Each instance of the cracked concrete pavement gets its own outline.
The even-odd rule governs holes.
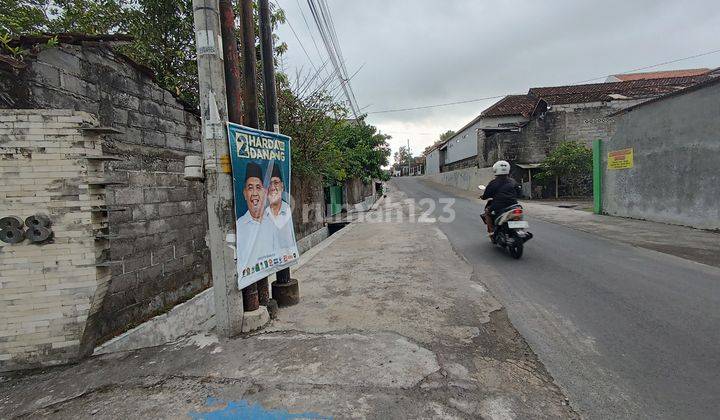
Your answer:
[[[169,345],[95,357],[74,365],[0,376],[0,418],[50,416],[58,418],[202,417],[222,414],[275,413],[281,417],[396,418],[572,418],[577,416],[540,362],[509,321],[501,304],[486,290],[481,273],[476,273],[453,251],[444,233],[433,223],[421,223],[410,217],[401,192],[392,192],[377,209],[334,235],[292,273],[301,283],[301,304],[279,310],[279,318],[259,333],[228,340],[216,337],[212,331],[190,337]]]

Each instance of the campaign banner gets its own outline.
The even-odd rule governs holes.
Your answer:
[[[290,137],[275,133],[251,128],[228,122],[228,132],[234,188],[236,225],[236,246],[238,281],[238,287],[242,289],[269,275],[296,263],[299,257],[294,232],[290,202],[291,160]]]

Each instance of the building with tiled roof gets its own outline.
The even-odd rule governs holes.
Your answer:
[[[522,116],[528,118],[532,115],[540,100],[538,97],[528,94],[522,95],[508,95],[485,110],[481,113],[481,117],[519,116]]]
[[[590,144],[592,140],[599,138],[606,139],[614,135],[617,120],[613,115],[619,111],[708,81],[717,76],[713,71],[705,69],[683,71],[646,73],[630,80],[600,83],[530,88],[526,94],[506,96],[483,111],[475,118],[459,130],[457,134],[428,153],[427,173],[444,172],[475,166],[483,167],[490,166],[497,160],[504,159],[513,163],[519,181],[531,179],[531,173],[560,142],[574,140]],[[542,195],[554,195],[554,191],[544,191]],[[657,77],[664,74],[673,77]]]
[[[700,76],[708,73],[712,70],[708,68],[699,68],[697,69],[687,69],[664,71],[645,72],[635,73],[627,73],[611,75],[606,80],[606,82],[612,82],[627,81],[647,79],[660,79],[664,78],[687,77]]]
[[[528,92],[530,96],[543,99],[550,105],[574,104],[600,102],[609,102],[617,100],[641,100],[660,96],[680,90],[705,81],[711,77],[706,73],[701,75],[682,77],[643,79],[618,82],[531,88]]]

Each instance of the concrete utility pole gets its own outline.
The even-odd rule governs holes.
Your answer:
[[[253,11],[253,0],[239,0],[241,15],[241,40],[243,60],[243,89],[245,124],[249,127],[259,129],[258,101],[257,96],[256,65],[255,34],[255,29]],[[258,309],[260,304],[267,305],[269,300],[269,287],[267,278],[263,278],[257,282],[243,289],[243,297],[245,306],[247,311],[253,311]]]
[[[236,267],[234,250],[228,246],[227,238],[234,236],[235,219],[233,205],[233,188],[231,170],[229,164],[229,147],[226,128],[227,112],[225,81],[220,33],[220,20],[218,0],[193,0],[193,11],[196,40],[201,114],[202,118],[202,137],[207,199],[208,229],[207,242],[210,250],[211,258],[217,329],[221,336],[229,337],[239,334],[242,328],[243,314],[243,303],[236,281]]]
[[[269,4],[269,0],[259,0],[259,19],[263,74],[264,99],[265,111],[265,130],[279,133],[279,123],[276,86],[272,31],[272,25]],[[276,282],[272,285],[273,297],[281,307],[299,303],[299,288],[297,280],[290,279],[290,269],[286,268],[279,271],[276,275]]]

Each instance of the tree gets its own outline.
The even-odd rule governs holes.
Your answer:
[[[399,150],[394,154],[394,165],[397,169],[403,166],[407,166],[412,159],[412,155],[408,146],[401,146]]]
[[[126,33],[134,37],[134,41],[117,49],[132,59],[149,67],[155,72],[157,84],[173,92],[188,103],[198,106],[198,87],[192,4],[190,0],[0,0],[0,47],[15,55],[20,53],[8,45],[10,37],[47,32],[78,32],[92,34]],[[387,165],[390,151],[387,141],[390,137],[378,133],[376,128],[366,123],[364,117],[351,122],[346,107],[334,101],[332,95],[322,88],[306,94],[292,91],[287,75],[277,72],[277,84],[280,126],[284,134],[292,136],[293,169],[298,175],[308,177],[322,177],[329,183],[342,182],[349,177],[358,177],[366,180],[383,176],[382,167]],[[271,5],[271,23],[274,28],[285,22],[284,10]],[[287,45],[275,37],[275,60],[286,51]],[[259,29],[256,24],[255,53],[259,55]],[[262,62],[258,59],[258,68],[252,70],[260,73]],[[239,16],[239,3],[235,2],[236,16]],[[260,93],[259,100],[262,109],[263,99]],[[259,74],[258,83],[263,83]],[[255,2],[255,15],[258,8]]]
[[[28,33],[38,33],[45,29],[48,19],[45,13],[48,8],[49,0],[26,0],[22,1],[12,0],[0,0],[0,10],[3,10],[0,14],[0,34],[12,36]]]
[[[586,147],[583,143],[576,141],[569,141],[562,143],[554,150],[547,157],[540,166],[540,172],[535,178],[542,182],[547,182],[558,177],[567,188],[569,196],[583,196],[588,195],[592,187],[592,151]]]
[[[385,173],[381,167],[387,166],[390,153],[390,148],[387,142],[391,136],[378,133],[377,128],[366,123],[364,116],[356,121],[344,121],[340,126],[335,136],[336,147],[343,152],[341,156],[343,163],[343,167],[348,177],[360,178],[367,182],[374,178],[383,178]]]
[[[154,71],[157,83],[162,87],[173,92],[187,103],[197,107],[198,101],[198,86],[192,8],[192,0],[135,0],[133,9],[127,13],[127,31],[135,38],[131,44],[119,48],[119,50],[138,62],[145,64]]]
[[[439,140],[439,142],[443,142],[454,136],[456,133],[456,132],[452,130],[448,130],[440,135]]]

